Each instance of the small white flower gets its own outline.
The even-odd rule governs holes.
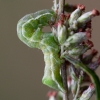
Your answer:
[[[82,5],[78,5],[77,9],[71,13],[70,19],[69,20],[69,24],[72,25],[73,23],[73,21],[75,21],[79,18],[82,13],[82,11],[86,8]]]
[[[91,83],[87,90],[85,90],[79,100],[89,100],[93,94],[95,90],[93,83],[92,85]]]
[[[86,33],[84,32],[79,32],[77,33],[76,33],[69,37],[64,44],[64,46],[68,48],[72,48],[76,46],[80,43],[87,40],[88,38]]]
[[[90,21],[94,16],[98,16],[99,14],[99,12],[98,11],[94,9],[94,10],[91,11],[84,14],[80,16],[77,20],[78,23],[83,25]]]
[[[59,43],[62,44],[66,41],[67,35],[67,31],[65,25],[63,25],[59,22],[58,24],[57,33]]]

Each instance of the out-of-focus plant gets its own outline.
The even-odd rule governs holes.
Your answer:
[[[91,37],[92,33],[91,24],[92,18],[99,15],[100,14],[98,10],[94,9],[91,11],[84,13],[83,13],[85,10],[85,6],[80,4],[76,5],[65,4],[65,0],[54,0],[54,4],[51,10],[46,9],[38,11],[39,12],[29,14],[20,19],[17,25],[17,31],[19,39],[23,42],[28,46],[32,48],[37,48],[43,51],[45,64],[44,75],[42,80],[43,84],[44,84],[54,89],[56,89],[57,90],[52,92],[52,91],[48,93],[49,99],[50,100],[57,100],[55,99],[64,100],[69,100],[69,93],[72,93],[73,97],[73,100],[89,100],[95,91],[96,96],[96,100],[100,100],[100,81],[98,77],[95,72],[95,71],[98,67],[100,64],[100,57],[96,58],[95,62],[93,60],[97,54],[99,52],[93,48],[93,42],[91,41]],[[42,29],[45,26],[50,26],[51,28],[51,32],[43,32]]]

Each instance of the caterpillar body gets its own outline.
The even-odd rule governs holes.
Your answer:
[[[42,30],[42,27],[48,25],[48,21],[51,21],[55,19],[55,16],[53,11],[51,10],[42,10],[40,11],[39,11],[35,13],[28,14],[19,20],[18,24],[17,25],[17,34],[20,40],[26,44],[28,46],[34,48],[32,47],[36,48],[34,47],[38,48],[39,46],[39,44],[37,43],[39,43],[41,39],[40,39],[36,39],[40,37],[41,38],[41,35],[43,32],[39,30]],[[40,35],[33,36],[32,35],[34,34],[38,34]],[[38,29],[39,28],[41,29]]]
[[[60,49],[58,44],[54,37],[55,36],[51,33],[46,33],[42,32],[43,25],[44,26],[48,25],[48,23],[49,21],[54,22],[56,18],[56,16],[52,10],[42,10],[40,11],[39,11],[35,13],[29,14],[25,16],[21,19],[19,21],[17,25],[17,31],[19,39],[23,42],[28,46],[32,48],[36,48],[41,49],[44,55],[45,66],[43,79],[42,80],[43,84],[44,84],[48,86],[61,91],[64,92],[64,89],[62,79],[60,73],[61,60],[59,56]]]

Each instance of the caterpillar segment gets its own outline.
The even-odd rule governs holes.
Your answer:
[[[33,48],[34,47],[35,48],[35,47],[38,48],[39,44],[38,44],[41,39],[41,35],[44,34],[42,31],[43,26],[47,26],[49,21],[54,22],[55,21],[55,17],[57,16],[54,13],[52,10],[47,10],[46,8],[45,10],[42,10],[35,13],[32,13],[27,15],[20,19],[17,25],[17,34],[19,38],[22,42],[24,42],[26,45]],[[39,35],[37,35],[37,38],[36,38],[36,36],[34,36],[34,34],[39,34]],[[38,38],[38,41],[34,41],[34,39],[36,40]],[[34,38],[34,39],[31,38]],[[35,38],[34,37],[35,37]]]
[[[48,85],[50,87],[61,91],[64,92],[64,89],[62,79],[60,73],[61,59],[60,61],[59,52],[60,50],[58,45],[57,44],[57,43],[54,39],[53,35],[49,36],[47,37],[49,38],[44,38],[41,42],[41,47],[40,47],[44,55],[45,66],[44,75],[42,80],[43,84]],[[52,44],[51,42],[52,39]]]

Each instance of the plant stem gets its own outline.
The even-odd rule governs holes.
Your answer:
[[[64,12],[65,0],[63,0],[63,6],[62,11],[64,14]]]
[[[64,13],[64,10],[65,0],[59,0],[59,5],[58,14]]]
[[[67,75],[66,66],[66,62],[64,58],[64,61],[61,67],[61,73],[64,87],[65,91],[64,95],[63,100],[69,100],[68,94],[68,90],[67,79]],[[65,0],[59,0],[59,5],[58,14],[59,16],[62,12],[64,15],[64,12]],[[61,55],[62,53],[62,49],[63,47],[61,45]]]
[[[68,92],[67,79],[66,66],[66,62],[65,60],[61,67],[61,72],[63,83],[65,91],[64,95],[63,100],[69,100],[68,96]]]
[[[56,13],[57,9],[58,0],[54,0],[53,3],[54,1],[54,10]]]

